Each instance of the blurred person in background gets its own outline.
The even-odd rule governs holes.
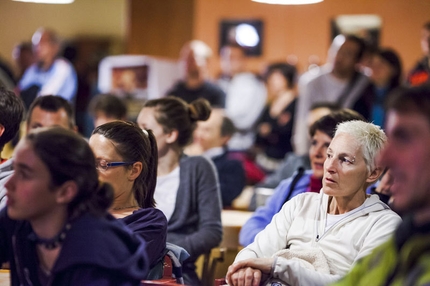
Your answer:
[[[402,65],[398,55],[393,49],[378,49],[371,54],[370,59],[370,81],[368,86],[363,90],[362,94],[352,108],[363,115],[368,121],[383,127],[385,119],[384,105],[387,95],[394,89],[400,85],[402,72]]]
[[[63,58],[59,57],[61,46],[61,42],[59,37],[56,32],[50,29],[40,28],[33,34],[32,40],[35,56],[35,63],[30,66],[25,72],[18,84],[18,90],[27,108],[37,96],[42,96],[55,94],[65,99],[70,102],[73,107],[77,88],[77,76],[72,64]]]
[[[212,51],[206,43],[198,40],[194,40],[185,44],[181,50],[179,62],[180,68],[183,73],[183,79],[176,83],[165,95],[169,95],[178,97],[189,103],[199,98],[203,98],[207,100],[213,108],[225,108],[225,92],[216,85],[208,80],[207,62],[212,55]]]
[[[266,101],[267,93],[264,83],[253,73],[246,71],[246,54],[244,48],[237,44],[231,44],[222,47],[220,51],[220,60],[221,74],[216,83],[223,89],[226,94],[226,116],[232,120],[237,130],[228,143],[230,150],[246,152],[251,148],[255,140],[255,124],[262,112]]]
[[[90,102],[88,109],[93,118],[94,128],[106,123],[117,120],[127,120],[127,107],[124,101],[119,97],[112,94],[99,94],[94,97]]]
[[[409,73],[407,77],[407,84],[410,86],[417,86],[425,83],[429,83],[430,79],[430,20],[423,25],[421,33],[421,37],[420,41],[421,47],[423,53],[423,57]]]
[[[295,90],[296,70],[294,66],[284,63],[276,63],[268,66],[265,78],[268,91],[268,102],[256,124],[257,134],[255,144],[257,151],[256,163],[269,173],[271,173],[278,168],[285,154],[293,150],[291,141],[296,107],[296,97],[297,95]]]
[[[217,170],[219,180],[223,206],[223,208],[230,208],[234,199],[240,195],[246,183],[245,172],[243,168],[242,163],[238,160],[233,159],[229,157],[229,153],[228,142],[236,130],[233,123],[225,114],[223,110],[219,109],[213,109],[208,120],[198,122],[197,127],[193,135],[193,143],[199,146],[203,153],[202,154],[210,158],[213,162]]]

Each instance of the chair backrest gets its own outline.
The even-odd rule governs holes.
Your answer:
[[[182,273],[182,262],[189,257],[188,252],[183,248],[173,244],[167,243],[164,251],[164,255],[162,260],[158,262],[155,266],[151,268],[147,277],[147,281],[151,280],[152,281],[164,280],[168,282],[175,282],[179,284],[184,284],[184,281]]]

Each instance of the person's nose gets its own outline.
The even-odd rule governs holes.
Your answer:
[[[331,158],[327,157],[325,160],[324,165],[325,172],[326,171],[330,173],[334,173],[336,170],[335,164],[335,160],[332,156]]]
[[[5,187],[7,190],[7,192],[10,192],[14,190],[15,188],[15,174],[13,174],[7,182],[6,181]]]
[[[324,155],[325,150],[324,146],[317,146],[316,150],[315,151],[315,155],[317,158],[321,158],[325,156]]]

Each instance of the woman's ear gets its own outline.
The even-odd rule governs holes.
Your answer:
[[[137,177],[141,174],[142,170],[142,162],[135,162],[132,166],[131,170],[127,176],[128,180],[132,181],[136,180]]]
[[[171,132],[167,134],[167,137],[166,141],[168,144],[172,144],[172,143],[176,142],[176,141],[178,138],[178,130],[175,129],[171,131]]]
[[[76,196],[78,192],[78,187],[75,181],[69,180],[64,183],[57,189],[56,194],[56,199],[57,203],[62,204],[67,204],[71,202]]]
[[[369,175],[366,181],[367,182],[371,184],[377,181],[381,175],[383,171],[383,168],[381,167],[376,167]]]

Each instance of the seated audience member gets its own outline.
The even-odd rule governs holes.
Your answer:
[[[296,72],[296,68],[291,65],[283,63],[277,63],[269,66],[265,76],[268,92],[268,103],[264,109],[260,118],[257,122],[257,134],[255,144],[259,151],[256,158],[257,164],[261,166],[266,172],[270,173],[278,168],[285,154],[292,151],[292,146],[291,139],[295,113],[296,99],[296,94],[294,90]]]
[[[75,101],[75,97],[77,89],[77,75],[72,65],[66,59],[59,57],[60,47],[61,45],[59,36],[52,30],[44,28],[39,28],[34,34],[32,38],[32,42],[35,54],[35,63],[30,66],[25,72],[18,84],[18,88],[27,108],[31,104],[35,97],[40,96],[55,94],[67,100],[73,105]]]
[[[211,49],[203,42],[196,39],[185,44],[181,51],[179,63],[184,74],[184,78],[173,86],[166,94],[169,95],[178,97],[189,103],[199,98],[203,98],[209,101],[212,107],[223,108],[225,107],[225,93],[216,85],[208,81],[207,61],[211,57],[212,53]]]
[[[266,204],[262,207],[258,208],[251,218],[245,224],[241,229],[239,236],[239,241],[241,245],[246,246],[252,243],[256,235],[266,227],[271,221],[274,215],[280,211],[283,205],[288,201],[300,193],[309,192],[319,193],[322,186],[322,179],[324,174],[323,167],[324,162],[327,156],[327,149],[334,135],[337,125],[342,122],[353,120],[365,120],[362,116],[352,110],[345,109],[333,112],[319,119],[308,129],[311,137],[311,143],[308,157],[310,161],[311,170],[305,171],[304,167],[299,167],[295,173],[289,178],[282,181],[275,190],[273,195],[267,199]]]
[[[3,150],[4,146],[14,138],[18,134],[21,122],[23,118],[24,112],[24,107],[22,102],[13,92],[1,87],[0,88],[0,152]],[[0,158],[0,208],[4,207],[5,201],[5,191],[4,185],[10,176],[13,172],[12,164],[13,160],[12,159]]]
[[[364,89],[368,84],[368,78],[358,68],[366,47],[364,41],[352,35],[346,35],[344,40],[339,41],[342,43],[337,51],[332,64],[322,72],[305,83],[302,82],[299,86],[299,94],[294,125],[294,134],[293,138],[294,144],[294,150],[298,155],[306,153],[308,148],[307,131],[305,127],[307,115],[311,106],[320,101],[337,103],[340,107],[347,108],[351,108]]]
[[[428,21],[422,26],[421,33],[421,38],[420,40],[422,53],[423,55],[422,57],[408,74],[407,77],[407,86],[419,86],[425,84],[427,85],[430,84],[430,21]]]
[[[380,200],[387,204],[391,205],[391,187],[392,187],[394,183],[394,179],[392,175],[391,176],[391,172],[388,168],[385,172],[381,177],[380,179],[375,186],[371,187],[371,194],[376,194],[379,196]]]
[[[210,115],[211,110],[208,102],[203,99],[199,99],[189,104],[179,98],[171,96],[147,101],[140,112],[137,121],[140,128],[152,130],[156,138],[158,151],[158,158],[157,181],[154,197],[157,203],[157,208],[163,211],[168,221],[167,241],[182,247],[190,254],[190,258],[183,263],[183,271],[186,285],[201,285],[195,271],[194,263],[199,256],[209,252],[214,247],[218,246],[222,238],[221,211],[221,198],[216,170],[213,164],[208,158],[201,156],[186,156],[183,152],[184,147],[190,143],[197,121],[207,120]]]
[[[91,101],[89,107],[90,112],[93,118],[95,128],[105,123],[117,120],[127,120],[127,107],[123,100],[116,96],[112,94],[101,94],[94,97]]]
[[[13,58],[18,72],[17,78],[19,81],[22,77],[25,71],[35,62],[35,58],[32,43],[30,42],[23,42],[16,45],[13,50],[12,55]]]
[[[51,127],[56,126],[71,130],[76,131],[77,128],[75,124],[73,108],[68,101],[58,96],[50,95],[47,96],[39,97],[34,100],[28,111],[27,116],[26,127],[27,133],[36,128],[45,127]]]
[[[113,191],[109,184],[99,183],[93,153],[85,140],[73,132],[60,128],[34,130],[21,141],[14,152],[14,173],[6,184],[8,201],[7,207],[0,212],[0,262],[10,262],[11,285],[140,285],[140,280],[145,278],[149,264],[145,252],[145,243],[129,232],[124,226],[109,215],[107,210],[113,201]]]
[[[12,70],[8,64],[4,61],[2,57],[0,55],[0,87],[10,90],[13,90],[15,87],[15,78],[13,74]]]
[[[304,155],[298,155],[292,152],[288,152],[282,162],[276,171],[264,178],[264,180],[256,185],[256,187],[269,188],[274,188],[278,186],[282,180],[286,179],[292,176],[295,171],[300,167],[302,167],[306,170],[310,168],[309,154],[307,153]],[[330,114],[331,112],[339,110],[338,106],[330,103],[319,103],[312,106],[308,118],[308,123],[307,127],[308,131],[311,125],[319,119],[326,115]]]
[[[36,128],[43,127],[51,127],[56,126],[75,131],[76,127],[74,123],[74,117],[72,108],[66,99],[56,96],[42,96],[44,97],[39,97],[34,100],[27,113],[26,129],[27,133]],[[10,158],[9,167],[7,167],[8,173],[2,173],[3,177],[0,181],[0,208],[4,207],[6,203],[6,199],[5,194],[6,190],[4,185],[13,172],[12,164],[14,160]],[[5,172],[6,170],[6,165],[5,166]]]
[[[155,138],[151,131],[142,130],[133,123],[122,121],[114,121],[96,127],[89,141],[96,158],[96,166],[100,180],[112,185],[114,192],[114,201],[110,211],[116,218],[121,218],[132,231],[138,234],[146,241],[149,266],[152,267],[163,258],[166,244],[167,221],[163,213],[155,208],[155,201],[153,197],[156,184],[157,170],[157,150]]]
[[[388,94],[394,89],[400,85],[401,79],[402,67],[400,59],[396,52],[391,49],[380,49],[371,54],[370,67],[371,73],[369,79],[370,81],[368,85],[363,91],[361,95],[355,103],[353,109],[363,115],[368,121],[380,126],[384,126],[385,115],[383,110],[385,101]]]
[[[243,285],[244,281],[255,286],[268,277],[289,285],[324,285],[340,278],[359,260],[366,256],[376,247],[387,240],[401,221],[400,217],[395,213],[375,195],[367,196],[366,191],[367,187],[376,181],[383,171],[376,159],[386,141],[386,136],[380,127],[363,121],[348,121],[339,124],[334,137],[327,150],[327,158],[324,163],[323,187],[320,193],[309,192],[298,195],[286,203],[266,228],[257,235],[254,242],[238,253],[234,264],[230,266],[226,277],[230,285]]]
[[[359,261],[349,274],[334,285],[430,285],[430,255],[429,251],[430,237],[430,201],[430,164],[430,86],[421,86],[414,88],[399,88],[389,95],[387,106],[387,118],[386,127],[388,142],[381,156],[381,162],[387,165],[394,179],[394,183],[391,187],[391,205],[394,210],[402,214],[404,220],[388,241],[376,249],[368,256]]]
[[[244,48],[237,44],[230,44],[221,48],[220,57],[221,76],[216,83],[223,89],[226,94],[226,114],[234,124],[237,130],[229,141],[228,146],[231,150],[240,151],[247,151],[253,146],[255,139],[255,124],[259,118],[262,112],[266,102],[267,92],[263,81],[258,78],[255,74],[246,71],[246,56]]]
[[[231,207],[233,200],[239,196],[245,186],[246,179],[244,170],[241,162],[237,160],[229,158],[229,154],[227,145],[231,137],[235,131],[235,127],[233,123],[229,118],[225,116],[223,110],[217,109],[213,109],[208,121],[202,121],[198,122],[197,128],[194,132],[194,144],[197,144],[202,150],[207,157],[211,158],[214,163],[217,170],[220,186],[223,207]]]

